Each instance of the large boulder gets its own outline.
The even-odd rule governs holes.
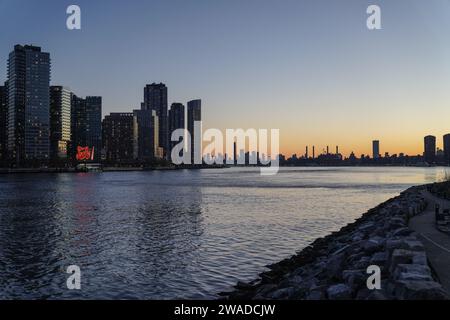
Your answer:
[[[392,279],[398,280],[417,281],[434,281],[431,272],[430,268],[426,265],[412,264],[399,264],[395,269],[392,275]]]
[[[377,252],[372,255],[370,259],[370,264],[379,266],[380,268],[385,266],[388,260],[388,252],[384,251],[380,251],[382,252]]]
[[[330,257],[328,262],[326,266],[327,275],[332,278],[339,279],[340,279],[346,259],[346,256],[342,253],[340,254],[334,255]]]
[[[392,273],[399,264],[416,264],[427,265],[427,260],[425,252],[419,251],[414,251],[402,249],[395,249],[392,253],[392,255],[390,261],[390,267],[389,271]]]
[[[369,239],[364,242],[363,247],[364,251],[368,254],[371,254],[382,249],[385,243],[385,239],[377,236],[378,237],[373,237]]]
[[[345,284],[337,284],[332,286],[331,286],[327,289],[327,293],[328,299],[333,300],[347,300],[351,299],[351,291],[350,287]]]
[[[368,276],[365,269],[360,269],[358,270],[344,270],[342,276],[342,277],[345,282],[352,290],[353,291],[358,291],[361,287],[365,286],[367,279]]]
[[[403,280],[395,282],[395,288],[394,293],[396,298],[402,300],[444,300],[449,298],[439,283],[432,281]]]

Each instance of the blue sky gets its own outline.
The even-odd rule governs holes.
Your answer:
[[[163,81],[169,87],[169,103],[201,98],[203,102],[205,127],[230,128],[279,128],[284,153],[303,152],[305,144],[315,144],[319,151],[327,145],[339,145],[344,154],[369,152],[371,139],[381,139],[381,151],[416,153],[421,152],[423,136],[427,134],[441,135],[450,131],[450,2],[446,0],[417,1],[413,0],[380,1],[350,0],[330,1],[318,0],[192,0],[130,1],[0,0],[0,80],[6,79],[6,59],[14,44],[35,44],[50,52],[52,61],[52,84],[67,85],[78,95],[102,95],[105,113],[131,110],[140,106],[144,84]],[[80,5],[82,12],[82,31],[66,30],[66,7],[71,4]],[[369,4],[378,4],[382,11],[382,30],[370,31],[366,28],[366,9]]]

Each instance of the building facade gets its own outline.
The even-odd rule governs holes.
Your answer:
[[[378,140],[374,140],[373,142],[372,140],[372,149],[373,159],[377,159],[380,158],[380,145]]]
[[[75,161],[78,147],[89,147],[93,152],[92,160],[98,163],[101,159],[102,139],[102,98],[97,96],[89,96],[84,99],[73,95],[72,97],[71,124],[72,137],[71,142],[71,158]]]
[[[443,136],[443,142],[444,160],[447,165],[449,165],[450,163],[450,134],[447,134]]]
[[[133,121],[133,138],[134,158],[139,161],[151,161],[157,159],[161,159],[164,157],[163,150],[159,145],[159,118],[155,110],[134,110],[133,113],[134,116]]]
[[[69,89],[62,86],[51,86],[50,89],[50,157],[52,160],[67,159],[69,154],[69,145],[71,138],[71,104],[72,94]]]
[[[436,161],[436,137],[434,136],[429,135],[425,137],[424,138],[424,161],[428,163],[429,164],[434,164]]]
[[[50,84],[50,53],[42,52],[40,47],[16,45],[13,51],[9,54],[8,65],[8,156],[12,162],[17,166],[33,161],[37,161],[41,162],[49,159],[50,147]]]
[[[144,89],[144,101],[141,107],[144,110],[151,110],[155,111],[157,116],[159,120],[159,134],[158,142],[159,146],[163,149],[164,154],[167,155],[168,153],[169,138],[168,137],[168,90],[165,84],[161,83],[158,84],[155,83],[147,85]]]
[[[133,137],[133,132],[134,114],[132,113],[112,113],[109,115],[105,116],[102,124],[103,140],[103,147],[105,151],[106,161],[113,162],[131,162],[134,160]]]
[[[201,147],[202,139],[201,134],[198,136],[195,135],[195,121],[201,121],[201,99],[196,100],[192,100],[187,103],[187,119],[188,117],[187,125],[187,129],[189,133],[191,138],[191,142],[189,147],[189,151],[191,154],[191,163],[193,164],[196,158],[197,160],[201,159]],[[194,146],[195,142],[199,145],[198,150],[195,150]]]
[[[179,103],[173,103],[169,111],[169,136],[168,134],[169,142],[169,148],[168,152],[170,157],[172,149],[178,142],[172,142],[171,140],[171,136],[174,131],[178,129],[185,129],[185,107],[183,104]]]
[[[7,118],[8,114],[7,97],[7,83],[5,83],[5,86],[0,86],[0,165],[6,164],[7,160]]]

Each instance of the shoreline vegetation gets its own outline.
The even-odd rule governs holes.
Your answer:
[[[248,283],[238,281],[234,291],[218,293],[223,299],[234,300],[276,300],[285,299],[292,300],[396,300],[449,299],[448,293],[442,286],[428,259],[425,247],[418,234],[409,228],[409,220],[423,212],[429,204],[427,199],[423,196],[424,192],[430,192],[436,195],[443,194],[450,194],[450,182],[440,182],[434,184],[412,187],[404,191],[399,195],[369,210],[354,222],[343,227],[338,231],[318,239],[290,258],[268,266],[269,271],[262,272],[258,278]],[[379,266],[381,270],[381,289],[369,290],[367,286],[367,280],[370,275],[367,268],[372,265]]]

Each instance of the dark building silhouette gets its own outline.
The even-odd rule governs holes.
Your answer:
[[[183,104],[179,103],[173,103],[169,111],[169,137],[168,135],[170,148],[169,153],[169,158],[171,153],[172,149],[178,142],[172,142],[171,139],[172,132],[178,129],[185,129],[185,108]]]
[[[131,161],[134,159],[133,138],[133,133],[134,113],[112,113],[109,115],[105,116],[102,124],[103,140],[103,147],[105,151],[106,160],[112,162],[122,162]]]
[[[162,148],[159,147],[159,119],[154,110],[133,110],[133,148],[134,158],[140,161],[149,161],[158,158],[162,158]]]
[[[71,130],[70,153],[70,158],[74,161],[77,153],[77,147],[80,146],[84,147],[86,141],[84,129],[85,130],[86,126],[85,122],[86,122],[86,100],[73,94],[71,101]]]
[[[372,157],[373,159],[377,159],[380,158],[380,148],[379,141],[377,140],[373,140],[372,143]]]
[[[72,136],[71,147],[72,159],[75,159],[78,146],[83,147],[88,147],[94,150],[94,161],[98,162],[101,158],[102,140],[102,121],[101,117],[102,111],[102,97],[89,96],[84,99],[73,95],[72,98],[71,126]]]
[[[194,143],[197,138],[197,142],[201,144],[201,136],[196,137],[194,133],[194,125],[196,121],[201,121],[201,99],[192,100],[187,103],[187,119],[188,117],[187,125],[187,129],[191,137],[191,141],[189,149],[189,152],[191,152],[191,163],[194,164],[195,158],[195,154]],[[197,158],[199,157],[201,160],[201,150],[199,150],[199,154],[197,154]]]
[[[5,86],[0,86],[0,166],[2,163],[6,163],[7,157],[7,117],[8,113],[7,108],[8,110],[7,101],[7,83],[5,83]]]
[[[431,164],[435,163],[436,159],[436,137],[434,136],[429,135],[425,137],[424,138],[424,158],[425,162]]]
[[[443,140],[444,156],[444,160],[446,164],[450,164],[450,134],[447,134],[443,136]]]
[[[166,156],[168,153],[168,141],[169,143],[168,134],[168,90],[165,84],[162,83],[158,84],[154,83],[145,86],[144,91],[144,101],[141,107],[144,110],[154,110],[158,119],[159,133],[158,144],[163,150],[163,152]]]
[[[71,104],[72,94],[69,89],[62,86],[51,86],[50,89],[50,157],[52,160],[63,159],[67,159],[69,154],[68,150],[71,137]]]
[[[49,111],[50,107],[49,87],[50,79],[50,53],[42,52],[40,47],[16,45],[13,51],[9,54],[8,65],[8,156],[13,164],[20,165],[31,160],[49,160],[50,145],[49,141],[50,117]]]

